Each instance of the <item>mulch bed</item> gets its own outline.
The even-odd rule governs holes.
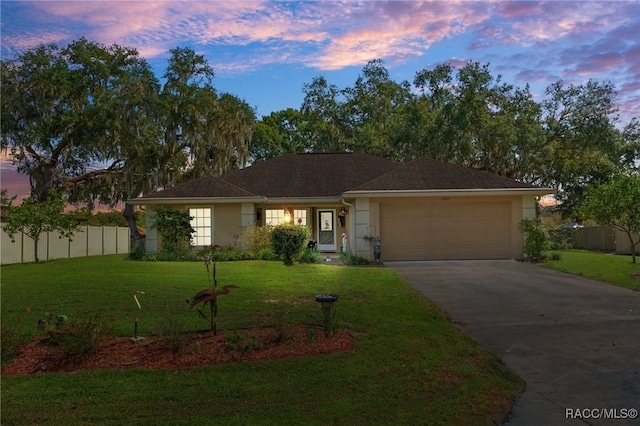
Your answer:
[[[260,349],[244,350],[225,341],[225,337],[233,332],[220,332],[216,337],[210,332],[202,332],[185,334],[177,352],[171,350],[167,338],[159,337],[150,337],[135,343],[129,338],[113,338],[99,348],[97,353],[81,359],[69,359],[58,346],[51,344],[48,338],[39,339],[24,347],[14,362],[1,370],[1,376],[16,375],[27,375],[52,372],[70,373],[82,370],[107,369],[115,369],[120,370],[137,367],[152,369],[162,369],[179,370],[215,364],[225,364],[252,361],[283,359],[293,357],[305,357],[338,352],[348,352],[354,347],[353,339],[347,331],[341,330],[333,336],[326,336],[323,330],[299,326],[295,326],[280,330],[270,328],[238,331],[245,343],[255,334],[255,340],[261,344]]]

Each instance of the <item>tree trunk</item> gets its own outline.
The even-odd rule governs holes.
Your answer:
[[[38,264],[39,262],[38,251],[39,235],[38,238],[34,239],[34,255],[35,263]]]
[[[134,248],[145,250],[143,238],[138,231],[134,211],[134,205],[125,202],[125,207],[123,211],[123,215],[127,221],[130,231],[132,237],[134,241]],[[130,194],[130,198],[135,198],[142,190],[142,184],[138,182]]]
[[[134,206],[131,204],[125,203],[125,207],[123,211],[123,215],[127,221],[130,231],[132,237],[134,241],[134,248],[144,249],[144,241],[142,236],[138,231],[134,213]]]

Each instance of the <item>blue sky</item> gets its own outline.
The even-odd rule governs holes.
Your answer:
[[[640,110],[640,1],[443,1],[429,2],[407,1],[254,1],[2,1],[0,5],[1,19],[1,55],[3,59],[43,43],[65,44],[82,37],[108,45],[115,44],[135,48],[152,66],[158,79],[164,73],[170,48],[188,47],[205,56],[216,72],[214,84],[219,91],[233,93],[255,107],[259,118],[277,110],[300,107],[303,99],[302,86],[320,75],[341,88],[353,85],[363,66],[371,59],[382,59],[394,81],[412,80],[416,72],[443,63],[461,66],[471,60],[489,64],[493,75],[502,74],[504,81],[523,87],[527,82],[540,100],[544,95],[544,88],[558,80],[579,84],[592,79],[613,82],[619,92],[618,103],[625,123]]]

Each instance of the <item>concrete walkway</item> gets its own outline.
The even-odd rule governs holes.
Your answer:
[[[435,261],[431,262],[385,262],[386,266],[394,270],[448,313],[452,321],[484,348],[493,353],[527,382],[526,389],[517,401],[505,425],[513,426],[536,425],[640,425],[640,417],[632,418],[640,409],[640,293],[599,282],[515,261]],[[594,417],[616,417],[613,421]]]

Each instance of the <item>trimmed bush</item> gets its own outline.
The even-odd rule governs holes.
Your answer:
[[[303,226],[297,225],[282,224],[274,227],[271,232],[271,247],[274,253],[282,259],[285,265],[293,265],[293,261],[297,258],[305,247],[305,243],[309,236],[309,232],[307,228]]]
[[[525,237],[525,241],[523,249],[525,259],[531,262],[543,260],[545,255],[545,252],[551,248],[551,244],[548,232],[546,226],[542,223],[540,219],[525,219],[520,222],[519,226]]]

